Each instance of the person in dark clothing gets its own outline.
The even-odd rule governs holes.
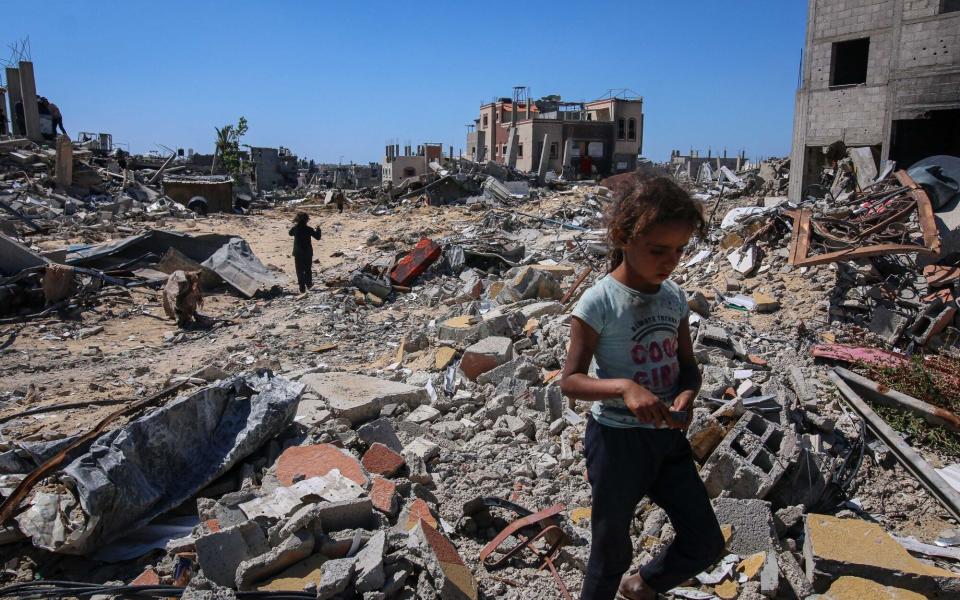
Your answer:
[[[308,226],[309,215],[304,212],[298,212],[294,220],[294,224],[289,231],[289,235],[294,237],[293,254],[300,293],[305,293],[312,285],[312,272],[311,267],[313,251],[311,238],[321,240],[321,229]]]
[[[335,195],[335,200],[338,213],[342,213],[344,208],[345,198],[341,189],[337,189]]]

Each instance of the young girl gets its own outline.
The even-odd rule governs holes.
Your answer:
[[[608,240],[612,248],[610,272],[585,293],[573,312],[570,346],[561,384],[562,391],[571,398],[594,401],[584,439],[588,478],[592,489],[592,545],[581,600],[613,600],[618,592],[629,600],[653,599],[712,565],[722,551],[725,543],[684,433],[702,380],[693,354],[685,293],[670,277],[694,231],[703,234],[706,228],[702,207],[671,180],[662,176],[640,182],[618,195],[608,214]],[[640,569],[639,574],[625,575],[633,560],[630,527],[638,503],[646,495],[667,513],[677,537],[658,557]],[[587,374],[593,361],[597,375]]]
[[[311,238],[321,240],[321,228],[313,228],[308,225],[309,215],[304,212],[298,212],[295,217],[293,226],[289,231],[289,235],[294,237],[293,246],[293,254],[300,293],[305,293],[312,285],[312,264],[313,250]]]

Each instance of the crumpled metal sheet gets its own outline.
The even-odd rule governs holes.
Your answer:
[[[283,285],[287,279],[269,269],[259,260],[245,240],[235,237],[222,246],[201,264],[215,272],[227,283],[246,297],[253,297],[259,290],[266,290]]]
[[[936,155],[924,159],[912,165],[907,172],[914,181],[923,186],[928,190],[932,206],[935,211],[944,207],[960,196],[960,157],[945,155]]]
[[[292,423],[303,384],[268,375],[243,374],[223,380],[179,398],[159,409],[97,439],[86,452],[71,462],[58,477],[47,480],[44,491],[35,495],[31,507],[16,518],[20,528],[39,547],[60,553],[87,554],[178,506],[217,479]],[[60,515],[55,527],[47,526],[51,515]]]

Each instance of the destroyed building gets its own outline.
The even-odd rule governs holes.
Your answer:
[[[642,152],[643,126],[643,99],[627,92],[588,102],[564,102],[557,94],[534,100],[529,99],[529,88],[517,86],[512,98],[503,97],[481,106],[479,115],[468,133],[465,157],[477,162],[490,160],[525,172],[552,171],[559,174],[566,171],[589,177],[631,171],[636,168],[638,155]]]
[[[398,144],[386,145],[385,154],[382,165],[382,180],[384,185],[397,185],[407,179],[419,177],[428,173],[430,163],[443,161],[443,144],[428,142],[417,146],[416,154],[410,145],[405,146],[403,155],[400,155],[400,148]]]
[[[888,0],[810,0],[801,86],[796,95],[791,164],[790,200],[797,201],[809,185],[819,183],[818,177],[826,161],[824,149],[839,139],[849,147],[870,147],[876,160],[894,160],[903,168],[931,155],[960,155],[960,4],[953,0],[918,0],[894,3]]]
[[[707,164],[712,172],[719,172],[723,166],[733,171],[739,171],[746,163],[745,153],[741,151],[737,156],[728,157],[725,149],[722,155],[713,156],[712,150],[708,149],[706,156],[701,156],[699,150],[691,149],[688,155],[681,155],[679,150],[671,151],[670,165],[672,171],[676,176],[682,173],[690,180],[699,179],[698,175]]]
[[[250,158],[253,164],[253,178],[258,192],[264,192],[273,190],[279,187],[296,187],[298,183],[298,159],[289,149],[282,147],[278,148],[250,147]]]

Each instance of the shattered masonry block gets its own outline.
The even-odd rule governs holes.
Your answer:
[[[960,592],[960,575],[926,564],[909,554],[907,550],[893,539],[877,524],[857,519],[841,519],[831,516],[811,513],[806,516],[805,527],[804,552],[807,580],[811,582],[815,591],[822,593],[837,578],[843,576],[861,577],[884,585],[893,585],[936,597],[956,597]]]
[[[563,306],[560,302],[554,301],[540,301],[524,306],[519,309],[525,320],[536,318],[549,315],[558,314],[563,312]]]
[[[796,435],[748,410],[742,416],[713,452],[700,473],[711,499],[720,496],[735,498],[764,498],[797,458],[799,452]]]
[[[382,444],[378,443],[373,443],[362,458],[361,463],[368,472],[388,477],[392,476],[398,472],[405,464],[404,458],[401,455]]]
[[[405,456],[411,454],[416,456],[428,462],[439,455],[440,450],[439,445],[423,437],[417,437],[406,446],[402,450],[401,454]]]
[[[732,533],[727,545],[728,552],[744,556],[761,552],[773,552],[776,547],[776,535],[770,503],[755,499],[717,498],[711,501],[720,526],[731,525]]]
[[[475,335],[479,330],[478,322],[480,320],[471,315],[463,315],[449,319],[439,324],[437,335],[439,341],[453,343],[464,343]]]
[[[414,529],[413,534],[418,540],[425,551],[425,556],[428,570],[433,579],[441,600],[477,600],[479,593],[477,583],[472,573],[457,552],[456,548],[446,537],[424,521],[420,521]]]
[[[364,424],[356,431],[360,440],[369,446],[375,443],[380,443],[392,450],[397,452],[401,451],[403,446],[397,434],[392,420],[386,417],[382,417]]]
[[[369,497],[340,502],[323,502],[318,505],[315,514],[319,521],[321,529],[326,533],[347,529],[375,529],[379,522],[373,511],[373,504]]]
[[[438,527],[438,522],[426,501],[421,498],[416,498],[405,507],[397,523],[397,527],[405,531],[412,531],[421,521],[434,528]]]
[[[265,553],[254,558],[241,562],[236,571],[236,587],[240,590],[250,590],[254,588],[254,584],[280,572],[309,557],[314,549],[315,539],[311,531],[303,529],[288,537],[277,546]]]
[[[383,562],[386,546],[386,533],[380,530],[366,543],[357,556],[356,565],[356,576],[355,587],[358,592],[368,592],[380,590],[386,582],[386,577]]]
[[[478,376],[476,382],[480,384],[496,384],[509,376],[533,382],[539,380],[540,376],[538,368],[526,357],[519,357],[496,367]]]
[[[277,477],[282,486],[290,486],[294,484],[294,479],[301,475],[306,479],[313,477],[326,475],[337,468],[343,476],[348,478],[362,487],[367,487],[369,483],[369,477],[366,471],[357,459],[347,451],[330,444],[320,444],[308,446],[296,446],[286,449],[279,457],[277,463]]]
[[[327,401],[334,415],[348,419],[354,425],[377,417],[384,406],[388,404],[406,404],[412,408],[429,402],[429,396],[424,388],[412,386],[404,383],[379,379],[372,377],[345,372],[328,372],[326,373],[312,373],[304,376],[301,380],[309,390]]]
[[[347,589],[354,575],[356,566],[357,557],[352,557],[341,559],[329,560],[323,563],[321,567],[321,577],[320,582],[317,587],[317,600],[327,600],[339,594]]]
[[[374,477],[369,495],[374,508],[379,511],[391,517],[397,514],[399,504],[396,483],[382,477]]]
[[[236,584],[236,574],[238,566],[244,561],[252,559],[270,550],[266,535],[255,521],[248,521],[235,526],[226,528],[218,532],[202,536],[196,540],[197,559],[206,577],[219,585],[233,588]]]
[[[439,418],[441,414],[439,410],[429,405],[421,405],[415,409],[404,419],[405,421],[420,424],[429,423]]]
[[[488,337],[474,344],[466,349],[461,360],[460,367],[463,372],[471,381],[475,381],[479,375],[507,362],[513,358],[513,350],[510,338],[504,337]]]

